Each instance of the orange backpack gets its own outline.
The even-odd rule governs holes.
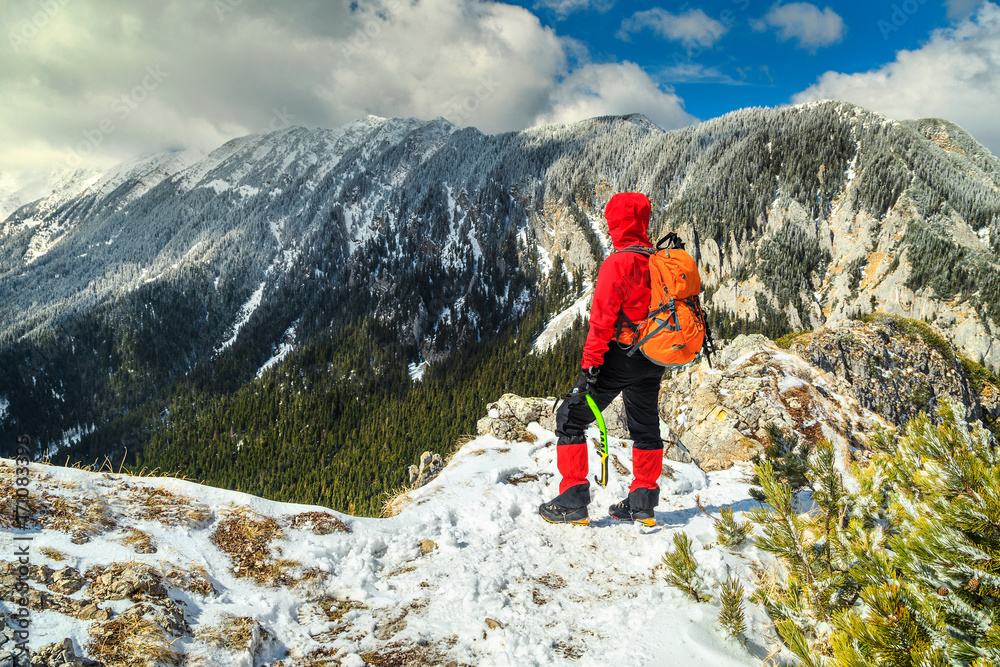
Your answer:
[[[636,335],[627,356],[631,356],[638,350],[654,363],[665,366],[683,365],[693,361],[703,349],[710,364],[714,347],[705,315],[700,303],[701,280],[694,258],[684,250],[684,244],[675,233],[669,233],[658,242],[655,249],[638,246],[627,247],[623,250],[648,254],[651,292],[648,317],[636,326],[620,313],[625,323]]]

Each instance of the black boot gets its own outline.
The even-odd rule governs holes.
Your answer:
[[[565,507],[556,503],[555,500],[540,505],[539,510],[540,516],[545,520],[551,523],[568,523],[574,525],[589,525],[589,517],[588,510],[586,506],[574,508]]]
[[[652,509],[634,509],[630,507],[629,497],[609,507],[609,515],[620,521],[635,522],[647,527],[653,527],[655,523],[654,513]]]

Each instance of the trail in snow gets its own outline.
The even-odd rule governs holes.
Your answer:
[[[285,504],[169,478],[136,478],[33,465],[32,477],[65,493],[106,498],[121,527],[80,546],[63,533],[50,530],[32,533],[32,562],[85,570],[101,563],[140,561],[165,569],[204,567],[219,593],[208,597],[171,588],[171,596],[181,600],[191,629],[214,623],[224,614],[254,617],[273,635],[253,664],[283,659],[286,666],[300,664],[310,652],[325,651],[345,665],[362,665],[360,655],[400,645],[470,665],[672,665],[724,667],[758,664],[764,653],[754,656],[723,636],[716,623],[717,604],[696,604],[665,583],[660,562],[676,531],[684,530],[695,540],[697,557],[709,582],[724,580],[730,572],[751,582],[752,546],[740,553],[708,547],[715,538],[712,522],[695,507],[696,493],[711,512],[730,505],[739,512],[750,507],[745,467],[707,475],[694,466],[670,462],[653,529],[620,523],[606,515],[607,506],[625,496],[630,479],[613,471],[607,490],[595,486],[589,528],[546,524],[537,514],[537,505],[557,494],[554,434],[531,423],[532,442],[505,442],[486,435],[464,445],[437,479],[409,493],[407,505],[397,516],[383,520],[343,516],[352,532],[317,535],[308,530],[290,529],[270,546],[275,555],[301,563],[299,577],[308,569],[319,575],[291,587],[267,588],[237,577],[227,556],[210,542],[211,535],[226,512],[241,508],[276,518],[324,508]],[[209,525],[195,527],[129,518],[129,507],[113,494],[128,486],[159,487],[211,506],[216,516]],[[33,615],[31,647],[72,637],[79,647],[88,643],[88,623],[46,610]],[[189,636],[176,641],[174,649],[201,656],[194,664],[251,666],[251,657],[212,648]],[[121,542],[127,525],[147,532],[160,548],[156,554],[138,554]],[[339,622],[329,621],[315,602],[325,596],[357,603]],[[762,643],[764,618],[748,609],[752,642]],[[623,465],[630,466],[630,448],[612,438],[611,451]],[[64,553],[65,561],[51,562],[38,551],[43,545]],[[12,552],[12,532],[0,533],[0,550]],[[119,613],[130,605],[122,601],[111,603]],[[434,542],[425,555],[420,542]],[[596,470],[597,454],[592,451],[591,470]]]

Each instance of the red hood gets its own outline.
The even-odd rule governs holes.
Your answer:
[[[647,234],[651,210],[650,200],[644,194],[627,192],[615,194],[607,203],[604,214],[607,220],[614,248],[620,250],[626,247],[635,245],[652,246]]]

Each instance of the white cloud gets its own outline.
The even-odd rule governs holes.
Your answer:
[[[814,4],[802,2],[795,2],[786,4],[773,6],[760,20],[750,22],[756,31],[764,31],[770,28],[777,32],[778,39],[782,41],[795,40],[798,46],[813,51],[818,48],[829,46],[842,40],[845,30],[844,21],[838,14],[828,7],[821,10]]]
[[[554,123],[569,123],[597,116],[642,113],[663,129],[675,129],[698,121],[684,110],[682,100],[671,90],[664,90],[651,79],[648,74],[634,63],[625,62],[618,64],[588,64],[568,76],[552,93],[552,110],[541,114],[537,120],[537,124]]]
[[[674,14],[658,7],[641,11],[624,20],[617,36],[622,39],[629,39],[631,34],[649,29],[667,39],[680,42],[685,48],[692,49],[697,47],[708,48],[714,45],[727,31],[728,27],[719,21],[709,17],[702,9],[691,9],[679,14]]]
[[[613,7],[615,0],[539,0],[534,4],[535,8],[542,8],[551,10],[562,16],[565,16],[578,11],[589,10],[594,10],[602,13],[608,11]]]
[[[50,3],[57,10],[40,21],[21,4],[0,9],[0,126],[0,173],[43,169],[85,151],[85,164],[106,164],[142,153],[183,146],[211,149],[234,137],[286,124],[332,127],[369,114],[431,118],[442,115],[461,125],[474,125],[488,132],[525,128],[550,108],[552,91],[569,71],[566,44],[524,7],[480,0],[372,0],[275,4],[262,0],[217,0],[198,2],[139,0],[125,6],[111,0]]]
[[[985,2],[979,9],[977,15],[950,28],[935,31],[928,42],[919,49],[898,51],[895,61],[868,72],[851,74],[827,72],[812,86],[793,97],[795,103],[821,99],[842,99],[877,111],[896,119],[941,117],[960,124],[996,154],[1000,154],[1000,126],[997,122],[997,111],[1000,107],[1000,6]]]

